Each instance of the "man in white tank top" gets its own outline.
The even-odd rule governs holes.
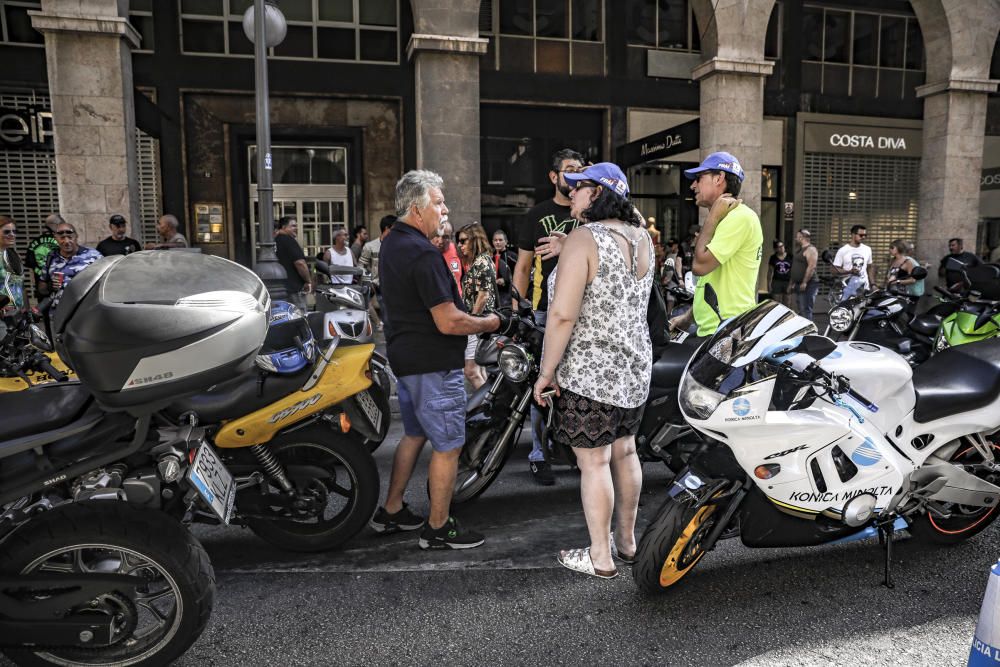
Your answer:
[[[336,266],[351,267],[355,266],[353,254],[347,244],[347,234],[346,229],[340,228],[335,232],[334,239],[334,245],[326,251],[324,259],[332,266]],[[350,284],[353,280],[352,275],[331,275],[330,278],[332,284]]]

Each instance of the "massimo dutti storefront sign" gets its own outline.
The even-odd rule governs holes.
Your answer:
[[[876,156],[911,157],[920,157],[922,152],[922,130],[914,128],[878,127],[811,122],[804,124],[804,150],[813,153],[833,153]]]

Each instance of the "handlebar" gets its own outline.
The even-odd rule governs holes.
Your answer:
[[[57,382],[63,382],[67,380],[68,376],[54,367],[47,356],[43,354],[37,354],[32,361],[38,368],[47,374]]]

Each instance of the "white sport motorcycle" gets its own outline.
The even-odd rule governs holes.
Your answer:
[[[724,323],[690,360],[681,381],[679,404],[688,423],[708,438],[672,483],[667,498],[639,541],[633,573],[641,590],[662,591],[678,583],[721,538],[739,536],[747,547],[794,547],[853,540],[878,534],[886,549],[885,585],[892,587],[890,565],[893,531],[905,527],[916,537],[943,544],[959,543],[983,530],[997,518],[1000,501],[1000,339],[951,348],[913,370],[903,358],[888,349],[860,341],[836,343],[816,334],[815,325],[778,303],[768,301]],[[715,301],[710,287],[705,300]]]

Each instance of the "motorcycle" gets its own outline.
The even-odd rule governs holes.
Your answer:
[[[497,336],[483,338],[477,347],[475,361],[488,370],[487,382],[469,397],[466,409],[466,443],[461,453],[452,503],[459,504],[470,501],[482,494],[496,479],[518,440],[530,412],[533,386],[537,378],[545,328],[536,325],[529,302],[519,300],[518,327],[513,337]],[[636,438],[637,453],[643,462],[662,462],[676,472],[683,467],[683,462],[700,444],[702,436],[685,423],[678,406],[678,386],[684,367],[696,348],[683,342],[687,335],[681,332],[653,361],[650,391]],[[550,463],[575,465],[575,456],[570,448],[559,445],[546,436],[542,438],[543,454]],[[542,408],[543,420],[550,423],[552,416],[551,408]]]
[[[486,368],[497,367],[488,377],[487,382],[469,397],[466,409],[466,443],[460,454],[452,504],[460,504],[477,498],[495,481],[514,448],[530,412],[534,384],[538,376],[544,333],[544,328],[536,323],[529,302],[520,298],[514,291],[519,304],[516,331],[510,336],[489,336],[481,339],[476,350],[476,363]],[[575,456],[570,448],[562,446],[547,437],[542,448],[545,459],[551,463],[575,464]],[[546,422],[552,418],[551,406],[543,409]]]
[[[5,396],[0,404],[5,432],[0,444],[0,652],[21,665],[163,665],[178,658],[202,635],[214,604],[215,575],[205,550],[189,531],[164,513],[134,506],[99,488],[103,478],[122,477],[124,459],[141,444],[149,421],[140,420],[131,438],[127,418],[99,414],[83,405],[86,392],[78,382],[43,383]],[[57,376],[45,353],[52,350],[43,332],[32,330],[32,339],[11,359],[7,343],[22,332],[8,330],[0,347],[0,363],[22,376],[44,372]],[[59,420],[49,432],[39,431],[33,423],[41,416]]]
[[[0,394],[13,391],[20,391],[34,385],[63,380],[67,378],[72,378],[76,375],[52,352],[41,352],[38,347],[30,344],[34,340],[47,337],[42,326],[43,315],[50,300],[46,299],[40,304],[37,311],[33,309],[10,316],[0,318]],[[26,354],[43,354],[53,374],[45,371],[41,363],[29,363],[31,361],[22,357]]]
[[[967,268],[957,260],[950,258],[948,268],[961,270],[968,289],[959,307],[942,321],[934,341],[934,351],[938,352],[953,346],[966,344],[1000,336],[1000,266],[989,265]]]
[[[670,485],[667,496],[640,540],[632,573],[641,590],[660,593],[678,584],[722,537],[737,536],[750,548],[808,546],[854,540],[879,534],[886,545],[885,584],[892,587],[890,561],[894,531],[905,526],[914,536],[940,544],[957,544],[984,530],[996,519],[1000,502],[1000,442],[1000,339],[945,350],[914,370],[897,354],[873,344],[857,341],[836,343],[816,334],[815,325],[779,304],[767,301],[728,321],[698,350],[684,370],[679,403],[687,422],[705,436],[705,441]],[[714,292],[706,290],[706,301],[717,308]]]
[[[137,443],[86,480],[88,487],[138,505],[160,509],[182,521],[245,525],[265,541],[289,550],[319,551],[337,547],[361,530],[374,511],[380,490],[377,469],[364,440],[383,440],[390,424],[387,400],[380,403],[370,392],[373,345],[338,348],[338,339],[329,341],[316,361],[288,374],[272,372],[290,346],[279,340],[265,356],[260,354],[270,313],[269,300],[253,273],[230,262],[206,267],[200,254],[137,253],[96,263],[68,287],[52,322],[59,354],[87,383],[67,386],[65,398],[51,403],[56,411],[38,413],[39,400],[23,391],[7,395],[13,410],[20,404],[23,436],[65,428],[67,451],[134,436]],[[188,275],[210,275],[234,290],[193,294]],[[303,320],[293,320],[278,333],[292,340],[302,332]],[[20,472],[27,475],[32,465],[29,456]],[[14,498],[29,493],[17,486]],[[92,424],[108,424],[104,433]],[[190,481],[197,493],[184,491]],[[114,299],[127,299],[128,309]],[[199,495],[208,509],[197,505]],[[155,285],[148,276],[160,276]]]
[[[316,319],[322,318],[321,333],[317,331],[317,338],[326,339],[337,337],[363,343],[373,342],[373,330],[369,314],[369,303],[374,291],[371,275],[360,267],[347,267],[331,265],[319,259],[316,263],[316,271],[329,277],[349,275],[358,278],[359,284],[334,283],[316,286],[316,312],[323,314]]]

